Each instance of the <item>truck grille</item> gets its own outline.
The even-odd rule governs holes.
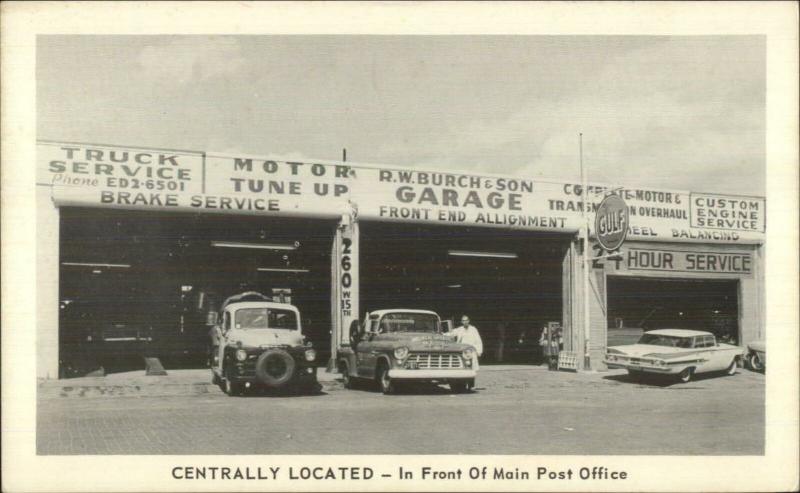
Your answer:
[[[463,364],[460,355],[453,353],[413,353],[408,357],[408,362],[414,364],[417,368],[424,369],[454,369],[463,368]]]

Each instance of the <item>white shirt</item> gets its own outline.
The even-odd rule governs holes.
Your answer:
[[[471,345],[475,348],[478,355],[482,355],[483,351],[483,343],[477,328],[471,325],[461,326],[453,329],[452,333],[455,337],[455,341],[461,343]]]

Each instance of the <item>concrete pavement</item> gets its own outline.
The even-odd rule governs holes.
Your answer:
[[[237,398],[228,397],[209,383],[209,370],[192,370],[166,377],[107,376],[104,383],[82,379],[39,384],[37,444],[39,454],[509,454],[721,455],[764,454],[764,375],[742,369],[733,377],[700,378],[688,384],[641,383],[630,380],[624,372],[590,373],[549,372],[542,367],[482,367],[475,393],[455,395],[442,386],[417,387],[399,395],[385,396],[372,390],[344,390],[336,375],[319,371],[322,393],[308,396],[253,395]],[[64,386],[71,386],[73,390],[61,393]]]

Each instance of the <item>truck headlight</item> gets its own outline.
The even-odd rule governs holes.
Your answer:
[[[394,357],[399,360],[403,360],[407,357],[409,353],[409,349],[406,347],[399,347],[394,350]]]
[[[315,360],[316,356],[316,351],[313,349],[307,349],[304,354],[306,361],[310,362]]]
[[[240,349],[236,351],[236,357],[238,361],[245,361],[247,358],[247,352],[244,350]]]
[[[466,348],[462,353],[462,357],[467,361],[471,361],[473,358],[475,354],[475,350],[471,348]]]

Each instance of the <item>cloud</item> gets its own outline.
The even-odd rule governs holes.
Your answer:
[[[159,83],[166,83],[170,85],[184,85],[190,82],[201,81],[238,74],[246,64],[246,60],[242,54],[239,42],[231,38],[180,37],[167,44],[155,45],[149,45],[142,49],[137,61],[145,77]]]
[[[497,173],[564,180],[578,180],[580,175],[578,133],[584,133],[584,161],[592,181],[673,189],[752,194],[763,194],[765,185],[764,154],[764,100],[763,73],[743,75],[745,68],[733,67],[704,53],[694,54],[690,46],[671,47],[672,52],[657,44],[609,58],[599,70],[583,75],[586,81],[555,97],[553,91],[534,91],[504,118],[478,118],[457,121],[430,139],[425,152],[412,157],[418,166],[490,171]],[[381,153],[403,152],[399,149],[383,148]]]

